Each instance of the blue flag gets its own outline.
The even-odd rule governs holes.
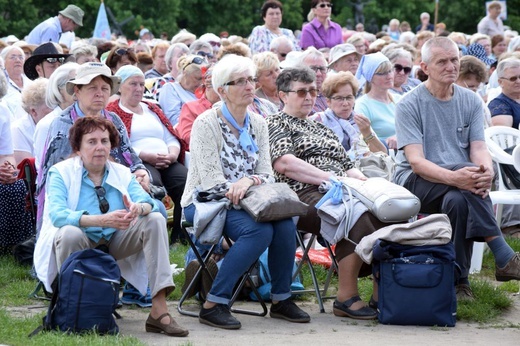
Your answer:
[[[111,39],[111,33],[109,24],[106,12],[104,3],[102,2],[100,6],[97,18],[93,36],[95,38],[103,38],[109,40]]]

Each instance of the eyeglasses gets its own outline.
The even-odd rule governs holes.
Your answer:
[[[327,7],[331,8],[333,5],[330,3],[321,3],[315,7],[318,7],[323,8]]]
[[[221,45],[221,43],[219,42],[211,41],[209,42],[211,46],[216,47],[220,47]]]
[[[108,202],[105,197],[106,195],[106,190],[101,186],[96,186],[94,187],[99,202],[99,206],[100,210],[103,214],[107,213],[110,207]]]
[[[120,48],[116,50],[115,49],[115,54],[119,56],[123,56],[133,51],[133,48]]]
[[[403,67],[403,66],[399,64],[395,64],[394,67],[394,68],[397,73],[401,73],[399,72],[404,71],[405,74],[410,74],[412,70],[412,68],[410,67]]]
[[[352,95],[348,95],[350,96],[337,96],[331,97],[331,101],[332,100],[340,102],[347,101],[347,102],[351,102],[355,100],[355,97]]]
[[[57,58],[49,57],[50,58],[45,58],[44,61],[48,61],[46,62],[53,64],[57,62],[60,62],[58,63],[62,64],[64,63],[66,58],[65,57],[61,57]]]
[[[205,59],[198,56],[195,56],[189,63],[184,66],[183,71],[190,65],[193,64],[200,65],[205,62]]]
[[[500,79],[505,79],[513,83],[516,82],[519,78],[520,80],[520,76],[513,76],[508,78],[504,77],[500,77]]]
[[[310,90],[304,89],[300,89],[298,90],[290,90],[284,91],[287,93],[292,92],[296,93],[298,97],[303,98],[305,98],[307,95],[308,94],[312,97],[316,97],[318,93],[318,90],[316,89],[308,89]]]
[[[248,77],[246,78],[240,78],[236,80],[225,83],[224,86],[234,86],[232,85],[240,86],[244,86],[248,83],[252,84],[254,86],[257,81],[257,79],[252,77]]]
[[[207,53],[203,51],[199,51],[195,54],[197,55],[205,57],[210,58],[210,59],[214,57],[214,55],[210,53]]]
[[[327,67],[323,66],[309,66],[311,70],[312,69],[315,73],[318,73],[318,71],[322,73],[323,74],[327,72]]]
[[[25,59],[25,55],[12,55],[7,59],[12,60],[23,60]]]

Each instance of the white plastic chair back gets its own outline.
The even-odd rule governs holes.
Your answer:
[[[509,154],[503,150],[520,144],[520,130],[511,127],[501,126],[493,126],[485,130],[485,138],[487,147],[494,161],[498,164],[507,164],[514,165],[514,159],[512,154]],[[505,185],[501,170],[497,167],[499,178],[499,191],[507,191],[508,189]],[[517,150],[517,156],[520,155],[519,150]],[[520,160],[519,162],[519,168],[520,166]]]

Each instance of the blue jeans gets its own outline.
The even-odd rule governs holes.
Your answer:
[[[263,223],[255,222],[248,213],[243,210],[229,209],[227,213],[224,229],[225,234],[234,242],[224,259],[207,298],[208,301],[221,304],[229,304],[235,285],[241,277],[269,246],[268,263],[272,281],[271,299],[277,301],[285,300],[291,297],[291,289],[292,275],[296,245],[295,233],[297,228],[291,219]],[[192,204],[184,209],[185,217],[188,222],[193,222],[195,208]]]

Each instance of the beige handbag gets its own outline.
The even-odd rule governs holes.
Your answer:
[[[268,222],[299,216],[306,215],[307,211],[308,205],[300,201],[298,195],[285,183],[271,183],[252,186],[247,191],[245,196],[240,202],[240,207],[249,213],[256,222]]]

